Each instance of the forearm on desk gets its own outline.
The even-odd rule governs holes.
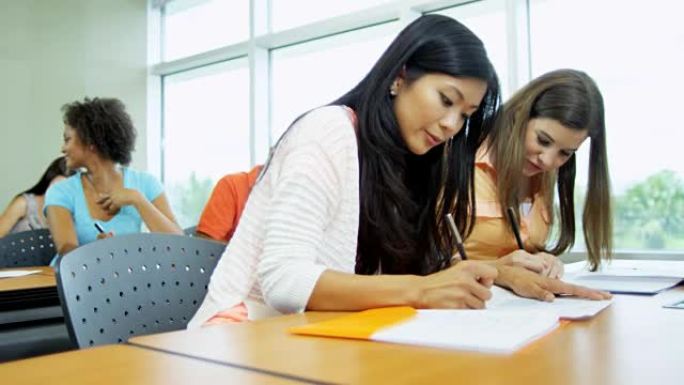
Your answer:
[[[417,307],[419,298],[417,280],[421,277],[410,275],[358,275],[326,270],[320,277],[315,286],[307,305],[307,310],[320,310],[355,311],[381,307],[396,306],[410,306]]]

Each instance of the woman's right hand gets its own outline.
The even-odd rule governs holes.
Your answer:
[[[96,238],[99,240],[114,237],[114,233],[110,231],[111,232],[103,233],[98,233],[96,236]]]
[[[484,262],[472,261],[464,261],[439,272],[421,278],[419,288],[418,308],[452,308],[459,309],[466,308],[481,309],[485,307],[485,301],[491,298],[490,288],[496,278],[498,273],[496,268]]]

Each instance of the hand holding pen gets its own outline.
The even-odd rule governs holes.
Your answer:
[[[114,236],[113,232],[106,232],[105,230],[100,223],[96,222],[94,222],[94,226],[97,230],[98,231],[97,238],[98,240],[101,239],[109,238]]]
[[[548,253],[542,252],[534,254],[535,259],[541,259],[543,266],[540,272],[537,268],[532,268],[531,270],[536,271],[542,275],[552,278],[561,278],[564,271],[564,265],[558,258]],[[508,207],[507,212],[508,219],[515,237],[519,249],[525,251],[524,245],[521,237],[519,223],[517,219],[517,216],[513,207]]]

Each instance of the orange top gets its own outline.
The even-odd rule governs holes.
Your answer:
[[[496,181],[496,172],[489,156],[482,148],[476,155],[475,173],[476,222],[473,230],[464,243],[468,258],[476,260],[491,260],[505,256],[518,248],[516,241],[506,214],[501,209],[498,200]],[[528,251],[537,250],[545,244],[549,227],[549,217],[545,207],[544,200],[540,193],[536,192],[533,199],[522,203],[519,213],[520,219],[520,232],[523,243]]]
[[[231,239],[236,228],[250,192],[263,166],[258,165],[250,171],[227,175],[220,179],[214,189],[201,215],[196,231],[203,233],[214,239],[227,242]]]

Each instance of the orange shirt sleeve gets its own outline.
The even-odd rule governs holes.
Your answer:
[[[237,208],[236,203],[238,199],[233,180],[237,175],[229,175],[220,179],[213,190],[209,199],[201,215],[197,227],[197,231],[205,234],[214,239],[228,242],[236,225]]]
[[[205,234],[214,239],[227,242],[231,239],[236,228],[252,187],[256,181],[262,166],[257,166],[248,173],[240,173],[228,175],[220,179],[213,191],[202,213],[196,230]]]

